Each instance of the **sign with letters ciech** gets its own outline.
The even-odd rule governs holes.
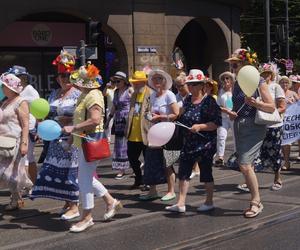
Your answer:
[[[283,126],[283,130],[282,145],[285,145],[290,144],[300,139],[300,101],[296,102],[296,103],[289,105],[285,113]]]

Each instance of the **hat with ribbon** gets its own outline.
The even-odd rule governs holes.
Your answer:
[[[143,71],[135,71],[133,75],[132,74],[132,78],[129,79],[129,82],[134,83],[145,82],[145,84],[148,80],[146,73]]]
[[[112,76],[110,78],[111,81],[114,81],[116,79],[120,79],[124,81],[125,81],[126,84],[129,84],[126,73],[122,72],[123,71],[119,71],[117,72]]]
[[[103,83],[101,75],[99,73],[99,69],[95,66],[92,64],[87,64],[86,66],[82,66],[77,70],[72,72],[70,76],[70,82],[75,85],[79,87],[90,89],[92,89],[99,88]]]
[[[205,83],[207,81],[207,77],[204,75],[203,71],[202,71],[198,69],[192,69],[189,71],[189,75],[186,78],[186,83],[194,82]]]
[[[57,67],[58,74],[70,73],[73,71],[74,71],[75,64],[75,60],[74,56],[67,52],[68,51],[62,50],[61,51],[61,52],[52,63],[54,66],[58,66]]]
[[[23,87],[21,84],[21,80],[16,75],[9,73],[5,73],[1,75],[0,79],[0,83],[1,83],[14,92],[18,94],[22,93]]]

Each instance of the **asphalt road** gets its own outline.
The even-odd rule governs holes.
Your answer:
[[[108,159],[97,169],[102,181],[114,196],[122,200],[124,207],[111,222],[103,222],[104,204],[100,199],[96,199],[96,206],[93,213],[95,225],[85,232],[78,234],[69,233],[68,229],[73,222],[60,221],[57,213],[62,205],[62,202],[45,199],[38,199],[34,201],[27,200],[25,208],[20,211],[11,213],[4,213],[3,208],[9,199],[7,190],[0,190],[0,214],[0,249],[85,249],[139,249],[234,249],[300,249],[300,166],[299,162],[294,162],[290,171],[283,172],[283,188],[276,192],[270,190],[274,176],[269,170],[258,175],[264,210],[256,219],[245,219],[242,215],[243,210],[248,206],[249,194],[238,191],[235,186],[243,181],[242,175],[238,172],[220,168],[214,168],[215,186],[215,210],[209,213],[197,213],[196,208],[205,200],[204,188],[197,178],[192,179],[187,202],[187,211],[185,215],[172,214],[164,210],[165,206],[174,202],[163,202],[159,200],[148,202],[138,202],[138,196],[141,192],[127,189],[133,182],[130,172],[123,180],[114,180],[115,173],[111,169],[111,163]],[[159,185],[159,191],[163,194],[166,190],[166,185]],[[227,149],[229,154],[233,145],[229,143]]]

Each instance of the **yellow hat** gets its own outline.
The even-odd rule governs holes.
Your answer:
[[[148,81],[146,73],[143,71],[135,71],[133,75],[132,74],[132,78],[129,79],[129,82],[133,83],[142,82],[146,82]]]

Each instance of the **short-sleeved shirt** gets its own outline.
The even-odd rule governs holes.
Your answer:
[[[276,100],[278,99],[285,99],[285,95],[283,90],[280,85],[274,82],[273,82],[268,85],[268,88],[273,100],[274,100],[276,104]],[[283,125],[283,122],[282,122],[269,126],[266,127],[270,128],[274,128],[279,127]]]
[[[233,106],[232,99],[232,93],[231,91],[227,91],[227,92],[222,91],[218,96],[217,101],[218,105],[222,107],[227,109],[232,110]],[[223,112],[222,113],[222,118],[229,118],[229,115]]]
[[[130,132],[130,136],[129,134],[128,140],[134,142],[141,142],[143,141],[142,137],[141,128],[141,111],[142,105],[144,98],[146,90],[146,88],[144,88],[144,91],[140,93],[138,93],[136,97],[133,116],[132,121],[132,126]]]
[[[76,125],[86,120],[87,118],[88,110],[95,105],[101,106],[102,110],[102,118],[99,124],[95,128],[95,129],[87,131],[81,131],[86,133],[87,134],[101,132],[103,132],[103,127],[104,105],[104,99],[101,91],[97,89],[92,90],[86,94],[87,93],[82,93],[79,98],[77,104],[77,106],[74,113],[74,125]],[[79,148],[81,147],[81,138],[77,136],[74,136],[74,145]]]
[[[167,90],[163,95],[158,97],[156,96],[156,92],[154,92],[150,95],[151,111],[153,113],[164,115],[167,114],[165,115],[171,114],[171,109],[170,105],[177,102],[175,94],[169,90]]]
[[[212,122],[218,126],[222,126],[221,110],[216,101],[212,96],[208,95],[198,104],[193,104],[191,96],[188,97],[185,101],[184,107],[184,112],[179,119],[180,122],[189,127],[191,127],[195,124],[204,124],[210,122]],[[183,129],[184,139],[185,137],[184,145],[181,152],[180,159],[195,159],[201,156],[209,158],[212,158],[216,151],[217,134],[217,130],[213,131],[200,131],[201,135],[191,132],[187,129]]]
[[[177,103],[179,107],[179,108],[183,107],[185,101],[188,96],[191,95],[190,93],[185,96],[183,96],[179,93],[177,93],[176,96]]]

